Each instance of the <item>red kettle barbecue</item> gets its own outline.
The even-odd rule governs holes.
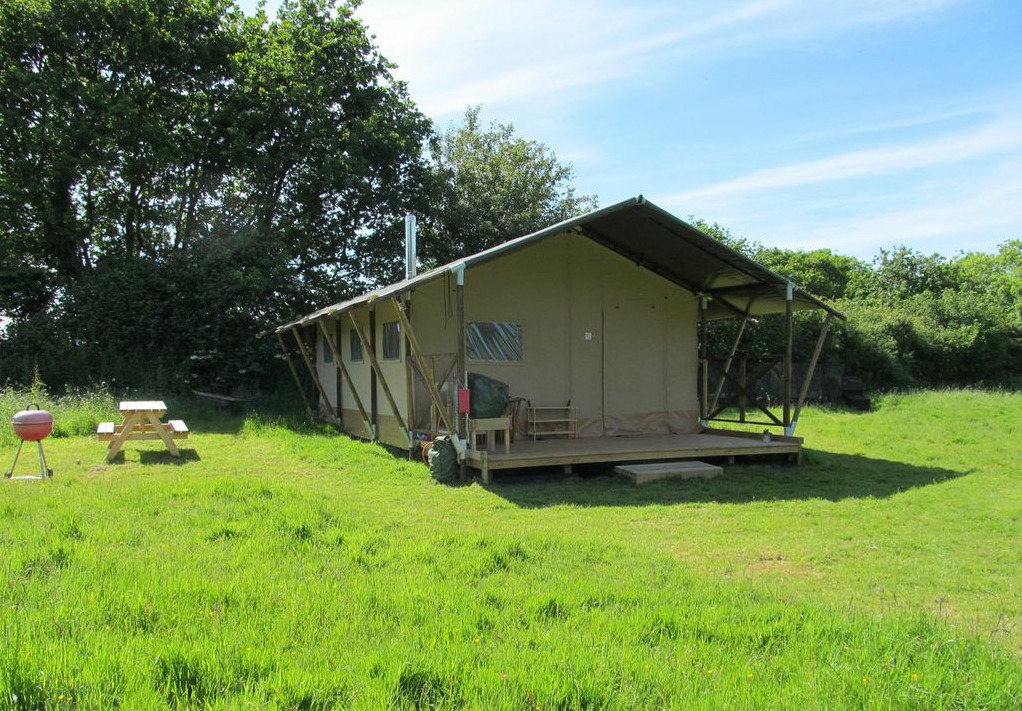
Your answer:
[[[53,418],[50,412],[40,409],[38,403],[29,403],[26,408],[14,414],[11,422],[20,441],[11,469],[5,473],[5,478],[12,479],[44,479],[53,476],[53,471],[47,467],[41,440],[48,436],[53,428]],[[13,473],[20,455],[22,447],[26,441],[37,442],[40,467],[40,472],[39,476],[30,475],[14,477]],[[31,409],[34,405],[35,409]]]

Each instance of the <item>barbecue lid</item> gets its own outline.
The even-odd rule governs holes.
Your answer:
[[[24,410],[16,412],[12,417],[12,423],[16,433],[20,438],[30,440],[40,440],[51,433],[53,425],[53,415],[48,411],[40,409],[38,403],[29,403]],[[31,409],[34,405],[35,409]]]

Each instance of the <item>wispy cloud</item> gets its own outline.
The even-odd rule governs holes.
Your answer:
[[[863,178],[915,170],[932,166],[951,164],[1022,148],[1022,120],[1012,119],[972,128],[964,131],[909,144],[852,151],[829,157],[755,171],[743,176],[698,189],[682,192],[663,198],[664,202],[673,205],[704,205],[723,202],[748,193],[771,191],[826,182]]]
[[[929,15],[953,0],[919,0],[892,3],[886,0],[843,0],[821,3],[811,0],[755,0],[729,3],[669,2],[648,4],[637,10],[615,2],[523,0],[512,4],[499,0],[449,0],[440,3],[415,0],[370,0],[358,11],[375,34],[384,54],[399,64],[398,77],[408,81],[418,104],[430,115],[443,116],[477,103],[520,102],[636,76],[661,62],[689,56],[712,62],[714,56],[730,56],[764,45],[811,36],[816,41],[854,27],[882,24]]]
[[[879,174],[869,181],[870,190],[838,182],[794,189],[789,193],[770,191],[735,194],[713,206],[672,205],[662,198],[664,206],[681,214],[694,214],[721,222],[735,232],[771,245],[795,249],[812,249],[825,247],[867,258],[875,256],[880,248],[904,243],[927,252],[955,253],[960,250],[991,251],[1004,240],[1022,238],[1022,151],[1015,147],[970,164],[950,164],[938,170],[924,170],[890,179]]]
[[[787,246],[793,248],[833,247],[844,253],[876,254],[879,248],[903,243],[930,252],[934,251],[949,254],[962,250],[992,251],[998,243],[1011,239],[1022,238],[1022,178],[1018,177],[1022,164],[1016,164],[1010,174],[972,184],[956,184],[933,190],[925,203],[846,219],[830,220],[825,223],[790,229],[785,240]]]

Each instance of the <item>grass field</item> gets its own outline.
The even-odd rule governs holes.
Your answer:
[[[493,487],[433,485],[425,468],[317,426],[263,415],[222,416],[185,401],[171,403],[170,416],[186,419],[193,433],[179,462],[151,443],[128,444],[124,458],[107,465],[104,444],[87,435],[99,419],[114,419],[113,399],[103,394],[44,401],[57,415],[57,435],[45,443],[54,481],[0,482],[0,709],[733,709],[1022,709],[1022,477],[1017,458],[1022,395],[957,391],[883,396],[872,414],[809,409],[800,423],[808,445],[803,466],[734,466],[718,479],[664,482],[637,488],[594,472],[578,477],[499,476]],[[1,418],[20,408],[24,395],[0,392]],[[0,453],[12,459],[16,440],[3,424]]]

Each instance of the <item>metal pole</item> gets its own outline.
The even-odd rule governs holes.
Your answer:
[[[43,447],[41,441],[37,441],[40,464],[40,478],[43,479],[53,476],[53,472],[48,466],[46,462]]]
[[[405,217],[406,258],[405,278],[410,279],[416,276],[417,268],[416,262],[417,260],[417,231],[416,216],[408,212]]]
[[[13,472],[16,466],[18,460],[25,440],[19,440],[19,443],[14,460],[10,470],[5,473],[5,478],[12,478]]]

